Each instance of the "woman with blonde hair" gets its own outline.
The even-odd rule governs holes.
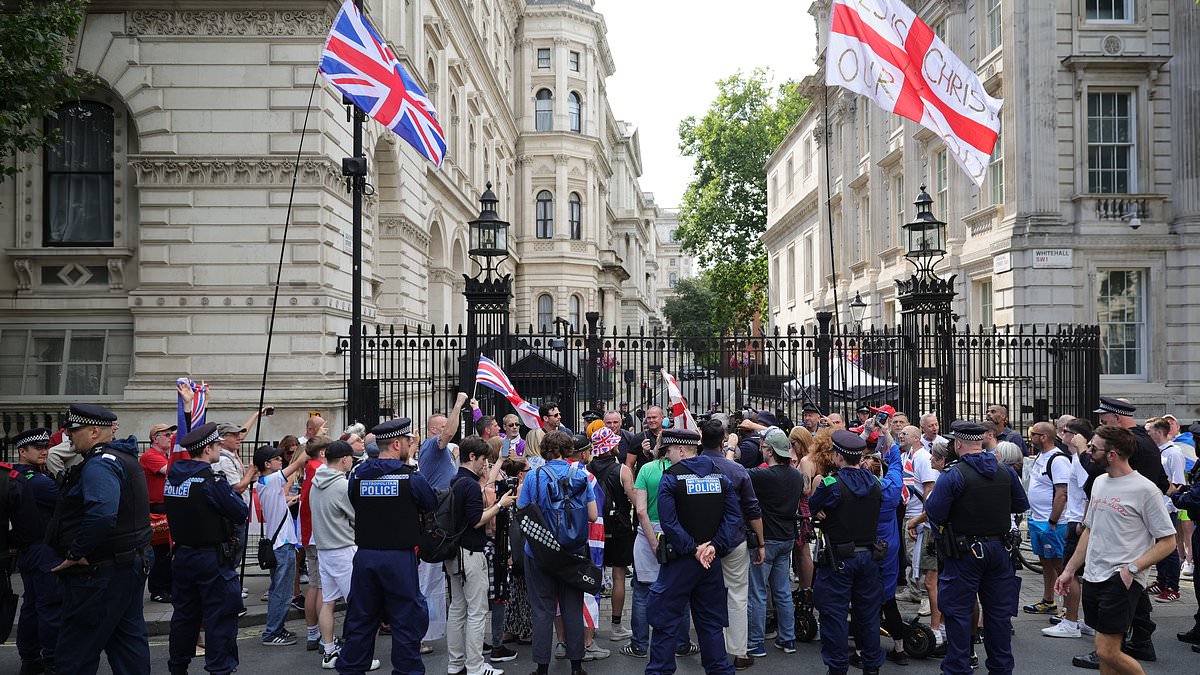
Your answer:
[[[805,462],[814,443],[814,438],[804,427],[796,426],[788,435],[790,445],[804,481],[803,490],[799,508],[800,515],[804,517],[800,524],[792,558],[794,569],[802,589],[811,588],[814,571],[814,565],[808,539],[813,529],[809,520],[808,498],[812,477],[804,467]]]
[[[536,470],[545,464],[540,449],[540,445],[544,435],[539,428],[527,434],[524,456],[530,470]]]

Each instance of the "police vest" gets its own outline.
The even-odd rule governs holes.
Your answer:
[[[990,481],[965,461],[960,461],[951,466],[949,470],[955,471],[963,478],[963,490],[951,505],[949,521],[955,535],[983,537],[1004,535],[1011,530],[1011,486],[1012,474],[1003,466],[998,466]]]
[[[614,456],[605,456],[594,459],[587,467],[589,472],[596,476],[604,493],[605,499],[604,522],[606,533],[616,532],[625,533],[631,532],[633,528],[631,513],[632,507],[625,492],[621,479],[621,466]]]
[[[47,476],[39,473],[31,467],[20,466],[15,468],[17,477],[15,483],[20,489],[20,494],[13,503],[16,512],[11,515],[12,529],[9,545],[19,550],[23,550],[36,543],[44,542],[48,525],[53,515],[53,507],[39,504],[34,493],[33,482],[37,480],[52,480]]]
[[[233,524],[209,502],[208,491],[218,488],[214,474],[210,467],[205,467],[192,476],[186,478],[176,486],[168,480],[164,486],[163,495],[171,536],[175,544],[197,547],[212,547],[231,540],[233,533]]]
[[[47,534],[47,543],[61,555],[67,554],[82,525],[86,512],[82,491],[74,489],[80,483],[84,467],[90,462],[105,461],[118,461],[123,465],[124,477],[121,486],[116,523],[108,534],[86,557],[93,563],[111,559],[116,555],[142,549],[149,545],[152,534],[149,524],[148,491],[143,471],[135,456],[122,450],[102,445],[90,452],[83,462],[67,472],[60,487],[60,498]]]
[[[355,543],[361,548],[380,550],[411,550],[417,546],[419,531],[419,514],[412,496],[410,479],[415,470],[411,467],[404,466],[386,474],[371,478],[359,478],[357,471],[351,472],[348,489],[350,498],[355,508]]]
[[[674,491],[677,515],[681,526],[697,543],[711,541],[719,529],[724,516],[724,487],[721,473],[716,471],[706,476],[700,476],[680,462],[668,468],[666,472],[676,476]]]
[[[854,494],[843,484],[840,493],[840,504],[831,512],[827,509],[821,528],[830,543],[834,545],[852,543],[857,546],[872,546],[877,540],[877,524],[880,512],[881,490],[878,481],[873,481],[871,488],[866,495],[859,496]]]

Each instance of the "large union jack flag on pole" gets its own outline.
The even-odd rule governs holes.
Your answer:
[[[439,167],[445,156],[447,144],[433,104],[398,61],[391,49],[351,0],[345,0],[335,19],[324,47],[319,69],[325,78],[367,115],[390,129],[410,143],[421,154]]]

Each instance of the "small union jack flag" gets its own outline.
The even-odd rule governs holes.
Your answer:
[[[515,387],[497,363],[485,356],[481,356],[478,364],[476,382],[499,393],[508,400],[525,425],[530,428],[541,428],[541,421],[538,408],[520,397]]]
[[[350,0],[345,0],[335,19],[324,47],[319,69],[324,77],[367,115],[390,129],[410,143],[421,154],[439,167],[444,159],[447,143],[434,106],[396,58],[394,53],[375,29]]]

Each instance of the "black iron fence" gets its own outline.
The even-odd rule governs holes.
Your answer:
[[[614,410],[626,402],[632,415],[668,401],[662,370],[676,377],[693,412],[749,408],[777,410],[797,421],[806,402],[851,420],[857,406],[888,403],[912,416],[932,411],[943,418],[982,419],[987,406],[998,403],[1009,408],[1012,427],[1024,431],[1032,423],[1065,413],[1089,417],[1099,395],[1100,347],[1098,327],[1090,325],[957,326],[948,331],[924,329],[908,335],[901,327],[850,331],[823,324],[786,333],[755,331],[702,337],[650,330],[574,331],[560,323],[552,334],[527,330],[504,335],[470,335],[463,330],[400,326],[376,327],[363,335],[362,376],[368,410],[377,410],[379,417],[408,416],[422,429],[429,414],[447,412],[458,390],[472,391],[486,414],[511,412],[505,400],[485,387],[472,388],[479,354],[498,362],[522,397],[537,406],[550,401],[560,404],[564,423],[577,430],[585,410]],[[349,363],[349,336],[340,336],[337,349]]]

